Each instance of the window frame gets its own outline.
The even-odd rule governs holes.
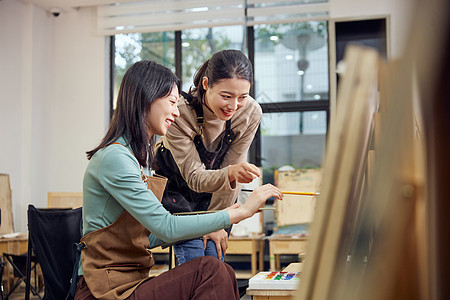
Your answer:
[[[328,130],[330,118],[330,92],[328,92],[328,99],[305,101],[296,101],[269,103],[259,103],[262,109],[263,113],[304,112],[321,111],[326,111],[326,135],[328,134]],[[261,131],[259,126],[249,150],[248,157],[249,162],[261,167],[262,166],[261,161]],[[114,61],[115,57],[115,35],[110,36],[110,92],[110,117],[112,117],[113,112],[114,92],[113,94],[114,80],[114,75],[115,65]],[[182,80],[182,31],[175,31],[175,75]],[[252,64],[253,68],[253,72],[255,72],[254,62],[255,60],[255,51],[254,28],[253,26],[246,26],[247,34],[245,43],[248,57]],[[254,98],[255,96],[255,86],[253,85],[250,91],[250,95]],[[330,77],[329,82],[332,81]],[[330,85],[328,90],[330,91]]]

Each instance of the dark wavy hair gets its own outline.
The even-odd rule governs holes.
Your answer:
[[[148,135],[146,121],[151,105],[156,99],[164,97],[170,94],[175,83],[180,90],[180,80],[167,68],[159,64],[152,61],[144,60],[133,64],[126,72],[122,80],[117,99],[117,106],[113,114],[108,131],[98,146],[92,150],[86,152],[89,160],[100,149],[113,143],[120,137],[124,137],[128,146],[130,146],[134,155],[143,167],[151,165],[153,158],[152,148],[155,142],[154,138]]]
[[[225,79],[237,78],[246,80],[253,84],[253,68],[250,61],[242,51],[228,49],[230,50],[224,50],[217,52],[200,67],[196,72],[194,76],[193,87],[189,91],[190,96],[194,99],[190,104],[194,106],[203,101],[203,97],[206,91],[204,89],[202,83],[202,79],[205,75],[208,79],[208,86],[211,87],[220,80]]]

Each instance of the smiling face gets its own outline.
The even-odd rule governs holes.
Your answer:
[[[150,137],[156,134],[161,136],[166,134],[168,129],[174,121],[176,117],[179,117],[178,103],[179,97],[179,93],[178,88],[175,83],[171,91],[168,95],[158,99],[154,100],[150,107],[150,111],[147,115],[147,123],[148,133]]]
[[[246,105],[249,94],[251,83],[244,79],[233,78],[227,79],[223,79],[217,82],[213,86],[208,86],[208,78],[203,76],[202,83],[203,87],[206,91],[205,96],[205,103],[209,109],[211,109],[218,118],[224,121],[231,119],[235,112]]]

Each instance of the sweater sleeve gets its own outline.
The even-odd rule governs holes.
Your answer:
[[[220,229],[225,228],[230,225],[229,217],[227,211],[221,211],[213,214],[186,216],[173,216],[163,207],[156,197],[150,190],[146,188],[146,184],[141,181],[139,164],[136,159],[123,146],[113,145],[105,149],[105,153],[99,166],[99,180],[104,189],[126,210],[138,221],[152,233],[156,237],[151,237],[151,241],[155,246],[159,242],[155,238],[159,239],[167,243],[172,243],[179,240],[186,239],[195,238]]]
[[[176,119],[166,134],[162,139],[165,147],[170,150],[183,178],[191,189],[198,193],[205,192],[211,193],[218,191],[229,191],[234,190],[228,179],[228,168],[224,168],[216,170],[207,170],[205,166],[202,162],[196,148],[193,140],[198,133],[198,126],[196,122],[196,115],[194,110],[184,103],[180,108],[180,117]]]

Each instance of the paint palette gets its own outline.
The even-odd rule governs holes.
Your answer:
[[[294,290],[298,288],[299,280],[299,276],[300,272],[260,272],[252,277],[249,281],[249,289],[279,290]]]

